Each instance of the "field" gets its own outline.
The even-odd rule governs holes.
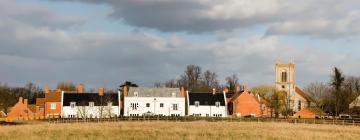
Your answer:
[[[207,122],[203,121],[191,122],[168,122],[164,121],[144,122],[137,121],[135,122],[114,122],[92,123],[55,124],[49,124],[44,122],[12,126],[0,126],[0,139],[9,139],[13,140],[20,139],[34,140],[45,139],[111,139],[182,139],[295,139],[314,139],[318,140],[339,139],[360,139],[360,126],[354,126],[329,125],[307,124],[301,124],[253,122]]]

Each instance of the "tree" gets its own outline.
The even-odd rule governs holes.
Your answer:
[[[340,70],[336,67],[334,69],[334,74],[332,76],[331,81],[331,85],[334,90],[333,89],[333,94],[335,98],[335,115],[337,116],[343,109],[342,104],[345,103],[344,98],[347,98],[343,96],[344,94],[343,89],[342,91],[342,87],[343,85],[345,80],[344,76]]]
[[[60,82],[59,84],[58,82],[57,89],[59,89],[63,91],[76,91],[77,89],[76,90],[76,85],[71,82]]]
[[[270,105],[271,111],[272,113],[270,114],[275,114],[275,118],[278,118],[280,113],[284,114],[284,115],[288,114],[286,112],[286,102],[287,98],[286,100],[287,93],[283,91],[280,91],[274,90],[272,95],[271,98]]]
[[[228,86],[230,91],[234,91],[235,93],[236,87],[237,83],[238,85],[238,80],[239,80],[236,74],[234,74],[225,78],[227,85]]]
[[[8,86],[6,85],[8,84],[1,84],[0,82],[0,111],[4,111],[6,113],[8,112],[8,108],[12,106],[12,105],[16,103],[17,99],[12,96],[12,93],[11,95],[10,90]]]
[[[275,90],[275,86],[271,85],[259,85],[261,86],[256,86],[252,88],[251,92],[257,94],[262,98],[267,101],[270,101],[271,99],[271,97],[273,93]]]
[[[314,99],[316,107],[321,108],[319,109],[325,110],[327,109],[326,105],[330,103],[328,102],[331,102],[331,92],[332,92],[328,85],[324,83],[320,82],[311,82],[305,89],[305,91]]]
[[[202,76],[203,82],[203,86],[212,88],[220,86],[219,85],[217,78],[218,76],[216,73],[209,70],[206,70],[203,74],[203,78]]]
[[[185,68],[187,69],[183,72],[185,73],[180,76],[179,84],[184,85],[188,88],[191,89],[198,87],[200,82],[201,76],[201,68],[199,66],[195,65],[189,65]]]

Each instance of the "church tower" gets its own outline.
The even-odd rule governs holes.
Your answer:
[[[294,105],[294,101],[296,97],[296,93],[295,90],[296,86],[295,81],[295,64],[291,62],[290,63],[284,64],[280,63],[276,63],[275,68],[275,81],[276,89],[280,91],[285,91],[287,94],[290,109],[292,109]]]

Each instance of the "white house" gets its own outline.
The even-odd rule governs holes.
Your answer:
[[[226,102],[225,94],[223,93],[217,93],[213,92],[207,93],[187,92],[187,97],[188,115],[194,116],[197,117],[226,117],[227,112],[226,111],[226,105],[225,100]]]
[[[142,116],[147,115],[151,116],[155,115],[164,116],[185,116],[185,92],[183,87],[181,91],[177,88],[157,88],[135,87],[130,87],[129,91],[124,90],[124,116]]]
[[[119,93],[103,93],[103,91],[102,91],[98,93],[86,93],[68,92],[64,92],[63,90],[62,95],[61,106],[61,117],[64,118],[103,118],[116,117],[120,115],[120,109],[119,102],[120,98]]]

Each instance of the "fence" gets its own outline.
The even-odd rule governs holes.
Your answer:
[[[316,124],[345,125],[349,125],[360,126],[360,119],[286,119],[264,118],[234,118],[228,117],[230,118],[216,117],[118,117],[114,118],[83,118],[85,119],[79,118],[58,118],[54,119],[54,118],[46,120],[50,123],[80,123],[101,122],[111,122],[132,121],[161,121],[182,122],[201,121],[216,122],[220,122],[218,121],[225,122],[283,122],[297,124]]]

